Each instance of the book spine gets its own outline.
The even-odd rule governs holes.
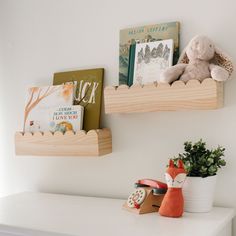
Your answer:
[[[130,45],[129,56],[129,60],[128,75],[127,85],[130,86],[133,84],[134,67],[135,59],[135,54],[136,44],[132,44]]]

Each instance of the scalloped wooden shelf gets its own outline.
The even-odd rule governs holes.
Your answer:
[[[87,133],[84,131],[80,131],[75,134],[72,132],[67,132],[63,135],[60,131],[53,134],[50,132],[41,133],[39,132],[33,134],[29,133],[16,132],[15,137],[15,149],[16,155],[24,155],[47,156],[99,156],[107,154],[112,152],[112,140],[111,131],[108,129],[101,129],[97,130],[91,130]]]
[[[210,78],[205,80],[201,83],[197,80],[189,80],[186,84],[181,81],[177,81],[170,85],[168,84],[161,84],[153,83],[142,86],[138,85],[134,85],[130,87],[123,85],[116,87],[106,87],[104,91],[105,103],[105,113],[109,114],[112,113],[128,113],[143,112],[166,111],[189,110],[198,110],[217,109],[223,106],[223,82],[217,82]]]

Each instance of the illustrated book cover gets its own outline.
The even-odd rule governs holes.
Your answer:
[[[70,131],[76,132],[82,129],[83,127],[83,117],[84,107],[79,105],[75,105],[73,106],[58,107],[50,110],[50,115],[51,119],[49,122],[50,131],[53,132],[59,131],[63,133]]]
[[[120,30],[119,56],[119,84],[128,84],[128,75],[129,55],[130,44],[149,42],[168,39],[173,39],[174,43],[174,49],[173,64],[177,63],[179,56],[179,36],[180,22],[169,22],[165,23],[144,26],[129,28]]]
[[[25,108],[24,113],[24,119],[23,132],[35,132],[39,131],[40,132],[49,131],[49,127],[48,125],[50,118],[51,120],[50,114],[50,110],[59,106],[70,106],[73,104],[74,90],[74,84],[68,84],[66,85],[51,86],[41,87],[29,87],[28,91]]]
[[[74,100],[74,105],[80,105],[84,107],[84,116],[83,129],[87,131],[94,129],[100,129],[100,122],[101,108],[102,98],[103,86],[104,68],[96,68],[98,69],[76,70],[78,71],[60,72],[54,74],[53,85],[57,85],[70,82],[76,84],[76,90]]]
[[[167,40],[155,41],[156,42],[140,43],[136,44],[134,64],[133,81],[128,83],[140,84],[144,84],[157,81],[158,83],[161,72],[173,65],[173,42],[172,38]]]

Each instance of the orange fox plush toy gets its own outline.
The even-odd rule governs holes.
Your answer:
[[[180,159],[178,162],[178,167],[175,167],[174,164],[173,160],[170,160],[168,169],[166,170],[165,177],[167,182],[168,188],[167,192],[162,202],[161,206],[159,210],[160,215],[170,217],[181,217],[183,213],[184,201],[182,191],[182,186],[185,180],[186,176],[186,172],[184,168],[183,162]]]

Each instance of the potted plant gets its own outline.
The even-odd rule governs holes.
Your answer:
[[[176,164],[179,159],[183,161],[186,171],[188,172],[186,180],[183,186],[184,206],[185,204],[184,210],[188,212],[209,212],[212,208],[214,197],[214,191],[216,183],[217,172],[221,167],[226,165],[226,161],[222,158],[224,155],[225,148],[219,146],[215,149],[210,150],[206,148],[206,143],[201,140],[193,144],[192,142],[184,142],[184,153],[179,154],[178,156],[173,159]]]

